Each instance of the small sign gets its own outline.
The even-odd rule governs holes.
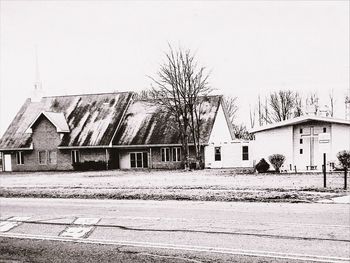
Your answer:
[[[318,139],[319,143],[330,143],[330,133],[321,133],[318,135]]]

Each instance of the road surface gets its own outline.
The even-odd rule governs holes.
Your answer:
[[[45,257],[40,262],[46,262],[56,257],[62,261],[80,262],[79,256],[87,258],[83,261],[92,262],[98,256],[101,261],[142,262],[312,262],[350,262],[350,204],[334,204],[248,203],[171,201],[107,200],[9,198],[0,198],[1,214],[0,236],[2,243],[0,250],[0,261],[22,260],[27,257],[36,258]]]

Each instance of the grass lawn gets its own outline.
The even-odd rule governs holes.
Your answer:
[[[275,202],[279,201],[300,202],[310,202],[344,195],[347,193],[343,189],[343,173],[337,173],[327,174],[327,189],[323,189],[323,175],[319,173],[299,174],[235,174],[233,170],[225,169],[206,169],[208,170],[186,172],[182,171],[121,171],[117,170],[111,171],[77,172],[46,172],[24,173],[0,173],[0,197],[45,197],[68,198],[96,198],[129,199],[178,200],[243,201],[254,201]]]

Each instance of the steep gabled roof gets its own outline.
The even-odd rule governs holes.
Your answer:
[[[178,130],[178,126],[171,113],[163,110],[162,107],[150,100],[140,100],[132,102],[125,115],[125,117],[113,141],[113,145],[156,145],[177,144],[181,144],[181,138]],[[201,116],[202,120],[201,137],[203,143],[208,143],[210,135],[221,100],[221,96],[210,96],[201,98]]]
[[[108,146],[110,143],[117,128],[120,124],[122,118],[134,94],[130,92],[123,92],[121,93],[115,93],[93,94],[45,97],[39,102],[32,102],[28,98],[4,134],[0,141],[0,149],[8,149],[29,148],[31,144],[31,134],[25,132],[41,112],[59,113],[61,116],[54,114],[45,114],[56,120],[53,121],[63,129],[64,124],[61,123],[63,114],[71,132],[64,134],[60,146],[67,147],[94,146]]]
[[[254,133],[267,130],[278,128],[282,127],[295,125],[311,121],[315,121],[340,124],[350,125],[350,121],[345,120],[343,119],[339,119],[328,117],[310,115],[306,115],[304,116],[298,117],[291,119],[263,126],[252,129],[251,128],[251,133]]]
[[[39,119],[41,116],[45,116],[56,128],[57,132],[64,133],[69,133],[70,131],[68,124],[63,113],[61,111],[60,113],[43,111],[44,112],[39,113],[39,114],[32,123],[29,127],[30,128],[32,128]]]

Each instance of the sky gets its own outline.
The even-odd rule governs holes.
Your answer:
[[[269,92],[281,89],[290,89],[305,94],[316,91],[321,98],[321,103],[326,103],[329,91],[333,90],[336,100],[336,117],[344,118],[344,97],[349,89],[349,1],[178,1],[61,1],[0,1],[0,136],[2,135],[26,99],[31,96],[36,78],[35,49],[37,45],[40,79],[46,95],[60,95],[122,91],[139,91],[150,87],[152,82],[149,76],[155,76],[160,64],[164,61],[164,55],[168,50],[168,44],[190,50],[195,54],[199,64],[206,67],[210,73],[209,83],[218,93],[230,96],[237,96],[239,109],[237,123],[249,123],[249,108],[256,104],[258,94],[265,97]]]

